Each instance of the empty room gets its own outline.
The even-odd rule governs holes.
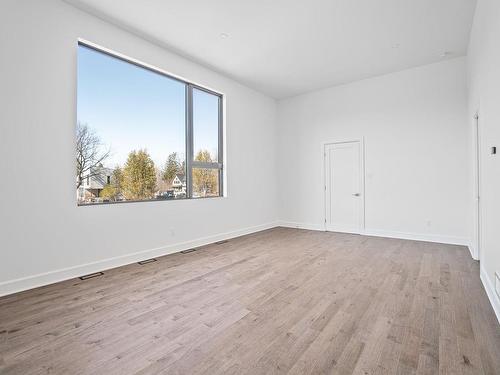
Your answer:
[[[0,375],[63,374],[252,374],[500,374],[500,5],[499,0],[147,0],[0,0]]]

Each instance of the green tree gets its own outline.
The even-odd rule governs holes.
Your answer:
[[[183,164],[179,161],[177,152],[174,152],[169,155],[161,174],[162,180],[167,183],[170,184],[177,174],[181,174],[184,173],[183,168]]]
[[[106,184],[99,194],[101,198],[113,201],[116,200],[117,195],[117,191],[114,185],[112,184]]]
[[[116,193],[117,196],[121,194],[123,189],[123,181],[124,179],[122,167],[121,169],[120,166],[116,166],[113,172],[112,179],[112,183],[115,187]]]
[[[202,196],[212,195],[217,193],[218,185],[218,172],[216,169],[198,168],[193,168],[192,174],[193,182],[193,190],[197,195]],[[209,162],[213,162],[210,153],[206,150],[200,150],[197,154],[194,161]]]
[[[196,161],[205,162],[214,162],[214,160],[212,160],[212,157],[209,151],[207,150],[200,150],[196,155],[194,160]]]
[[[154,162],[150,157],[146,150],[135,151],[135,150],[129,153],[128,158],[123,170],[123,174],[122,191],[125,198],[129,200],[136,200],[153,198],[156,187],[156,172]]]

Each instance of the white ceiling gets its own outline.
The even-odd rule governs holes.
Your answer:
[[[476,0],[210,0],[65,0],[76,6],[138,34],[275,98],[283,98],[314,90],[464,55],[466,51]],[[446,51],[451,52],[444,57],[440,56]]]

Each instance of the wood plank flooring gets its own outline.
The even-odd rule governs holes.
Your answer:
[[[412,241],[280,228],[269,230],[201,248],[192,253],[168,255],[146,265],[134,264],[107,271],[100,277],[83,281],[76,279],[0,298],[0,374],[369,374],[500,374],[500,328],[480,282],[478,265],[464,247]]]

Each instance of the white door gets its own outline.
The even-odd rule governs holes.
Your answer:
[[[362,153],[361,145],[359,141],[325,144],[325,191],[326,195],[325,224],[325,229],[329,231],[333,231],[353,233],[361,233],[363,226],[363,222],[364,210],[363,206],[362,167]]]

